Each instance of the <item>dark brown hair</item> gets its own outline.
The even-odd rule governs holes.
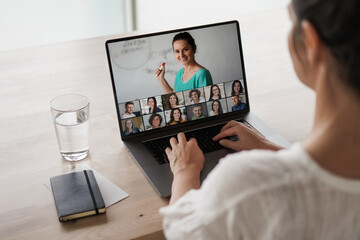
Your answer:
[[[174,42],[179,40],[183,40],[187,41],[190,46],[191,46],[193,51],[195,52],[196,50],[196,46],[194,38],[187,32],[183,32],[176,34],[173,39],[172,44],[173,47]]]
[[[345,1],[337,0],[292,0],[292,6],[297,19],[297,25],[294,29],[294,41],[298,40],[301,33],[301,29],[300,25],[303,20],[307,20],[313,25],[322,41],[328,48],[333,58],[334,66],[335,71],[339,78],[345,80],[347,85],[353,88],[360,95],[360,33],[359,29],[360,15],[360,1],[356,0],[349,0]],[[298,43],[295,42],[295,48]]]
[[[213,92],[213,88],[215,88],[216,87],[219,91],[219,95],[218,95],[220,99],[221,97],[221,93],[220,89],[218,85],[215,84],[211,86],[210,91],[210,95],[209,100],[212,100],[214,95]]]
[[[179,105],[179,99],[177,95],[174,93],[172,93],[168,95],[168,101],[167,99],[168,108],[171,109],[170,98],[171,96],[175,96],[176,100],[176,105]]]
[[[212,110],[214,111],[214,103],[217,102],[219,106],[219,114],[222,114],[223,112],[222,106],[220,101],[218,100],[214,100],[211,105]]]
[[[151,99],[154,101],[154,106],[151,113],[156,113],[157,103],[156,98],[154,97],[150,97],[147,99],[147,103],[148,103],[150,98]]]
[[[175,122],[174,112],[177,110],[179,111],[180,115],[179,121],[181,122],[183,121],[182,116],[181,110],[178,108],[174,108],[173,110],[172,108],[170,115],[170,119],[169,124],[170,124],[174,122]]]
[[[201,96],[201,92],[197,89],[192,89],[189,93],[189,97],[191,100],[192,96],[192,93],[196,92],[196,95],[197,93],[199,100]]]
[[[244,91],[243,87],[240,81],[238,80],[234,80],[236,81],[233,81],[231,89],[232,91],[231,92],[231,96],[237,95],[234,90],[235,83],[239,83],[240,84],[240,88],[239,93],[243,93]]]
[[[162,116],[161,115],[157,113],[153,113],[150,117],[149,119],[149,123],[152,127],[153,125],[153,121],[155,117],[158,117],[160,121],[160,126],[163,120]]]

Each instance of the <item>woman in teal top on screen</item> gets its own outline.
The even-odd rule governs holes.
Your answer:
[[[213,84],[211,75],[209,71],[195,61],[196,46],[195,41],[191,35],[187,32],[182,32],[174,36],[172,43],[174,53],[175,57],[184,67],[178,71],[176,75],[175,80],[174,88],[170,87],[170,86],[165,78],[165,65],[155,70],[155,75],[159,82],[164,92],[167,93],[182,91],[207,86]]]

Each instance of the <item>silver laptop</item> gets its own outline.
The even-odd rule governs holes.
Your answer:
[[[205,155],[205,165],[201,175],[201,180],[205,179],[207,175],[216,165],[220,158],[231,152],[210,139],[230,120],[240,121],[251,126],[268,139],[285,147],[289,146],[289,142],[273,131],[250,111],[249,93],[247,87],[241,43],[239,23],[235,21],[225,22],[149,34],[109,40],[106,43],[106,48],[117,112],[118,121],[122,140],[129,151],[160,196],[167,197],[171,195],[172,173],[164,150],[169,144],[169,139],[180,132],[185,132],[187,138],[195,137]],[[183,68],[174,55],[172,41],[175,35],[184,32],[189,33],[194,39],[197,47],[195,57],[196,61],[210,72],[212,83],[206,86],[187,89],[166,94],[154,74],[157,67],[161,72],[165,67],[165,77],[170,87],[174,88],[176,74]]]

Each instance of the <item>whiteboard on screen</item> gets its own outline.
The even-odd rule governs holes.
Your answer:
[[[160,85],[155,76],[155,70],[165,61],[165,77],[171,87],[173,87],[176,74],[183,67],[175,58],[172,47],[172,39],[178,32],[142,37],[134,39],[109,43],[109,49],[111,64],[118,100],[119,103],[164,94]],[[243,78],[239,44],[236,23],[214,26],[207,28],[196,29],[187,31],[194,37],[197,49],[195,56],[196,61],[205,68],[209,70],[212,76],[214,84]]]

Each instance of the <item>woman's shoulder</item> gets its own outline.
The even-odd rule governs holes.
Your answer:
[[[194,78],[198,79],[202,81],[202,82],[203,83],[196,87],[201,87],[211,85],[213,84],[212,79],[212,77],[210,71],[204,68],[200,68],[194,75]]]
[[[208,69],[201,67],[203,68],[199,68],[195,74],[205,74],[210,73]]]

